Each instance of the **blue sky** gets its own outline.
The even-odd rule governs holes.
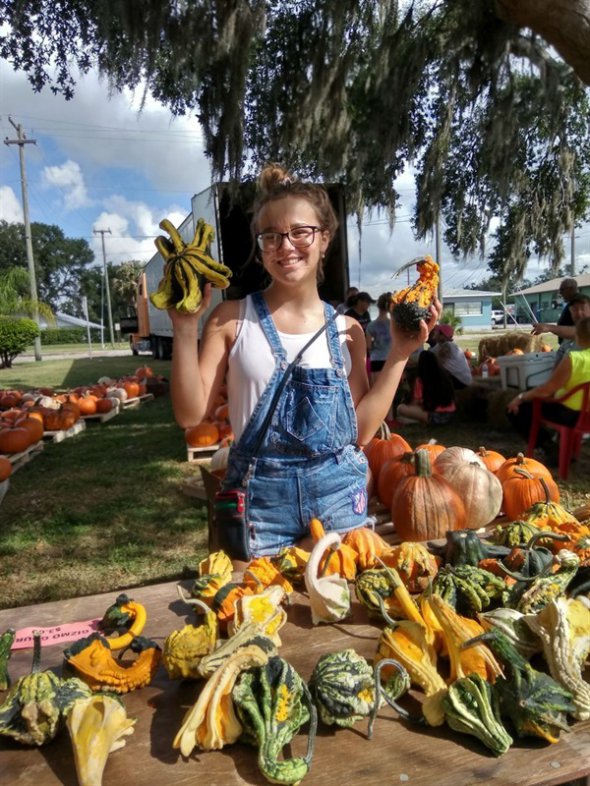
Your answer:
[[[111,229],[105,237],[107,259],[115,265],[132,258],[147,262],[154,253],[153,239],[159,232],[157,224],[165,216],[177,224],[189,213],[191,196],[210,185],[210,167],[203,154],[202,135],[196,118],[173,118],[168,111],[148,98],[140,113],[141,93],[109,94],[108,86],[91,73],[78,81],[75,98],[69,102],[47,90],[34,94],[23,74],[14,71],[5,63],[0,61],[0,132],[4,140],[17,138],[8,116],[21,125],[27,137],[37,143],[24,146],[31,220],[60,226],[68,237],[84,237],[93,248],[98,263],[102,263],[101,240],[92,230]],[[394,288],[393,271],[414,257],[435,251],[434,241],[417,243],[411,233],[410,217],[414,192],[412,172],[407,172],[396,184],[403,200],[392,235],[386,219],[379,215],[368,216],[362,234],[362,252],[359,263],[357,231],[351,218],[348,233],[351,283],[376,296],[382,291]],[[0,220],[22,221],[21,191],[17,145],[0,145]],[[486,260],[476,259],[455,262],[445,247],[441,258],[444,287],[456,289],[486,276]],[[577,270],[590,263],[590,225],[577,231]],[[532,279],[545,266],[536,259],[529,266],[528,274]],[[566,246],[569,261],[569,240]]]

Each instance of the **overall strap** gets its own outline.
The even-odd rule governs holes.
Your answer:
[[[338,315],[335,310],[334,313],[325,321],[323,325],[304,346],[297,354],[285,371],[278,385],[264,420],[260,429],[258,437],[252,452],[252,457],[255,457],[259,451],[273,416],[275,410],[281,395],[295,367],[300,361],[304,353],[316,340],[334,321]]]

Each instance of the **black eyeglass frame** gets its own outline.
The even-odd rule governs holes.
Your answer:
[[[256,234],[255,239],[260,250],[265,251],[271,250],[276,251],[283,245],[283,238],[287,237],[289,241],[294,247],[299,248],[308,247],[312,245],[315,239],[315,233],[324,231],[323,227],[311,225],[304,225],[295,227],[287,232],[273,232],[269,231]],[[298,241],[297,239],[293,240],[291,234],[300,230],[311,230],[311,234],[306,236]],[[273,244],[265,245],[264,238],[271,236],[274,238]]]

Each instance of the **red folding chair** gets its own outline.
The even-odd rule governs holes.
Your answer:
[[[567,480],[570,464],[573,456],[579,456],[583,436],[590,433],[590,381],[581,384],[571,389],[564,395],[558,398],[543,399],[539,398],[533,399],[533,410],[527,456],[532,456],[537,442],[540,426],[551,428],[559,433],[559,459],[558,474],[560,479]],[[583,396],[582,404],[577,422],[572,427],[555,422],[543,416],[542,409],[543,403],[563,403],[577,392],[582,392]]]

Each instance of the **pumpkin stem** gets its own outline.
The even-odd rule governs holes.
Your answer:
[[[31,671],[31,675],[40,672],[41,656],[41,631],[35,630],[33,633],[33,657]]]
[[[425,449],[421,449],[414,452],[414,460],[416,475],[419,477],[428,477],[432,476],[432,470],[430,456],[429,452]]]

